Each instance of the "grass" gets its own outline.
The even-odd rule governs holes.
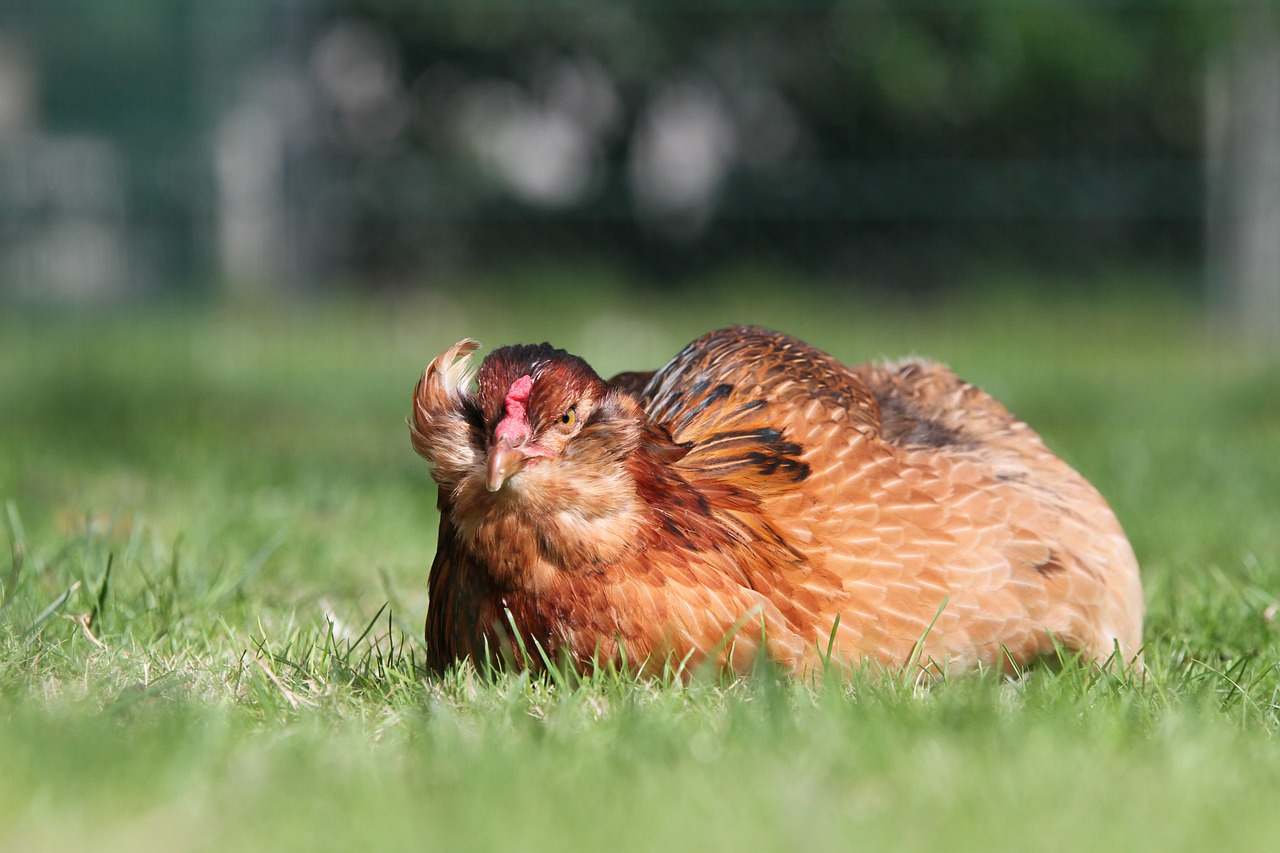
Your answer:
[[[0,569],[0,850],[569,849],[1252,849],[1280,838],[1280,513],[1280,361],[1212,334],[1192,305],[1171,297],[985,297],[912,306],[789,290],[768,275],[742,276],[693,298],[665,299],[530,272],[496,298],[482,280],[407,302],[141,311],[86,315],[0,314],[0,522],[9,548]],[[603,372],[655,365],[700,331],[728,322],[758,322],[796,333],[849,360],[917,352],[941,358],[1003,399],[1109,496],[1140,554],[1149,599],[1147,681],[1078,669],[1034,670],[1018,683],[983,675],[920,689],[888,679],[796,684],[769,677],[678,685],[602,675],[572,684],[513,675],[487,680],[465,671],[439,681],[421,673],[425,582],[435,537],[434,486],[409,447],[403,418],[415,376],[433,355],[463,335],[494,344],[545,338],[583,354]]]

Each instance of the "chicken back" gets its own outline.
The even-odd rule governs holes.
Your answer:
[[[461,340],[430,363],[415,391],[409,426],[414,447],[431,465],[439,490],[440,532],[430,578],[426,635],[430,665],[439,671],[466,657],[532,667],[557,657],[582,670],[615,663],[646,671],[703,664],[745,670],[762,654],[791,672],[868,665],[939,673],[989,667],[1010,671],[1065,650],[1091,661],[1138,665],[1144,604],[1136,560],[1118,521],[1101,495],[996,400],[938,364],[916,360],[851,368],[799,340],[763,329],[736,327],[708,333],[653,373],[624,373],[606,383],[583,360],[547,345],[503,347],[484,358],[472,389],[473,340]]]

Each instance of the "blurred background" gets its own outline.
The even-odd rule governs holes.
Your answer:
[[[1221,323],[1267,341],[1280,334],[1280,15],[1269,0],[1098,0],[1070,3],[1012,0],[1,0],[0,5],[0,304],[101,304],[362,292],[433,292],[480,273],[501,290],[502,271],[520,267],[604,269],[634,291],[681,291],[749,268],[816,287],[908,298],[985,287],[1088,288],[1091,281],[1139,281],[1201,300]]]

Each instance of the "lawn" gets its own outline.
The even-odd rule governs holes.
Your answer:
[[[372,849],[926,850],[1266,849],[1280,834],[1280,359],[1214,330],[1191,301],[1149,289],[1072,298],[1073,281],[1038,296],[988,295],[908,304],[793,288],[768,274],[727,278],[693,297],[637,296],[603,277],[539,273],[508,279],[500,297],[480,278],[405,300],[51,313],[5,308],[0,320],[0,851]],[[404,420],[413,383],[429,359],[461,336],[489,345],[547,339],[583,355],[602,372],[656,366],[697,333],[731,322],[755,322],[795,333],[847,360],[928,353],[997,395],[1105,493],[1129,532],[1142,565],[1149,606],[1145,682],[1114,672],[1040,668],[1016,683],[989,674],[920,688],[890,679],[798,684],[771,678],[674,684],[602,676],[579,683],[459,672],[440,681],[421,672],[426,577],[436,539],[435,491],[426,468],[411,452]]]

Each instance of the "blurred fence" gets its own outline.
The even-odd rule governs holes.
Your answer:
[[[1151,0],[1067,4],[1022,0],[875,2],[871,0],[615,0],[423,0],[9,0],[0,10],[0,290],[27,297],[98,298],[171,289],[310,289],[342,282],[404,287],[468,266],[526,260],[610,260],[668,281],[717,265],[765,261],[848,277],[919,286],[943,283],[954,269],[1026,262],[1060,265],[1156,260],[1194,267],[1203,260],[1206,206],[1206,82],[1240,36],[1239,9],[1257,9],[1249,33],[1272,29],[1268,4]],[[1236,100],[1222,109],[1256,113],[1256,104]]]

